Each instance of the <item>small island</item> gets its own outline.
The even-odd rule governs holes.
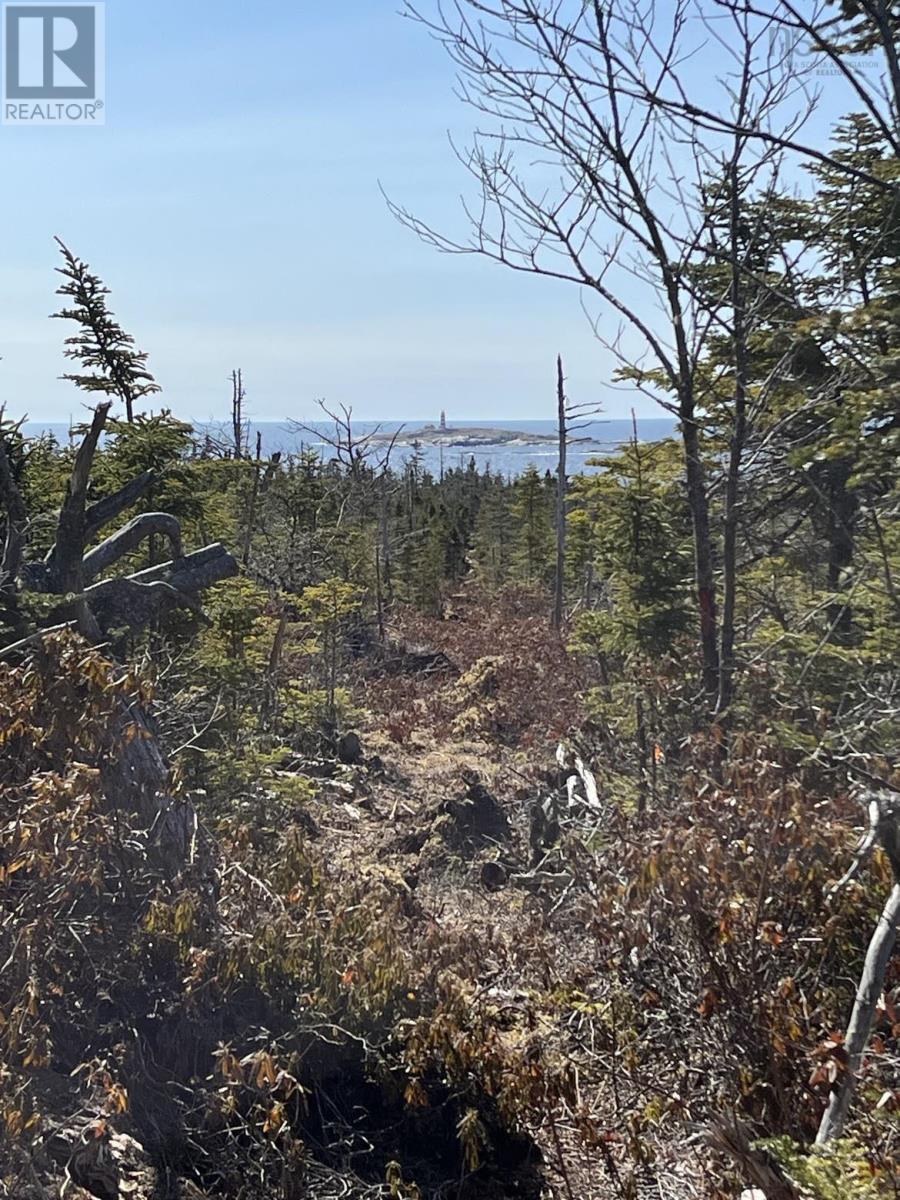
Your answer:
[[[398,433],[380,432],[373,436],[374,441],[406,446],[418,444],[425,446],[467,449],[486,446],[515,445],[555,444],[558,437],[554,434],[520,431],[510,429],[482,426],[452,426],[447,423],[446,414],[442,411],[438,425],[429,423],[418,428],[403,429]]]

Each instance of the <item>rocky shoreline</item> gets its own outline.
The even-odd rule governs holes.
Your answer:
[[[402,430],[398,433],[379,432],[371,440],[382,443],[393,443],[398,446],[412,446],[416,444],[433,447],[458,448],[471,448],[500,445],[516,445],[557,444],[556,435],[486,427],[441,427],[433,425],[426,425],[417,429]]]

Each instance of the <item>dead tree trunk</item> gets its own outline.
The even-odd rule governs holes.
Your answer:
[[[89,430],[78,451],[58,520],[55,543],[42,562],[25,562],[27,510],[13,475],[5,445],[0,440],[0,494],[7,512],[1,583],[5,608],[19,614],[18,587],[60,597],[60,605],[52,618],[54,630],[74,626],[91,641],[109,640],[116,630],[132,635],[169,608],[183,606],[199,612],[198,594],[211,585],[238,573],[237,561],[218,543],[184,556],[179,522],[168,513],[142,513],[91,550],[86,548],[99,532],[144,494],[155,477],[148,471],[111,496],[89,507],[86,502],[91,468],[110,407],[108,402],[97,407]],[[118,759],[104,768],[104,787],[110,804],[136,812],[152,832],[154,845],[169,869],[176,872],[193,862],[197,840],[197,818],[192,806],[172,793],[169,768],[155,736],[148,712],[132,705],[120,712],[122,730],[137,728],[138,736],[125,736]],[[172,560],[132,575],[93,582],[148,537],[162,533],[172,546]],[[28,635],[20,618],[10,623],[21,638],[0,651],[0,658],[28,651],[48,629]]]
[[[27,513],[23,499],[14,478],[13,469],[4,444],[0,440],[0,496],[6,510],[6,527],[2,557],[0,561],[0,616],[18,633],[24,633],[24,624],[17,601],[16,583],[23,559],[27,521]]]
[[[734,697],[735,675],[735,626],[737,602],[737,539],[742,463],[747,433],[747,415],[749,388],[749,368],[747,344],[747,318],[743,260],[740,245],[742,220],[740,187],[738,167],[742,143],[738,138],[730,169],[730,250],[733,361],[734,365],[734,415],[726,482],[723,549],[723,592],[717,713],[724,716],[728,713]]]
[[[564,371],[562,358],[558,355],[557,364],[557,383],[559,450],[559,459],[556,508],[556,531],[557,549],[555,579],[555,597],[553,617],[553,628],[557,633],[562,629],[564,614],[564,595],[566,540],[566,505],[568,489],[567,465],[568,429]]]
[[[833,1090],[817,1134],[816,1143],[822,1145],[842,1134],[857,1085],[877,1006],[884,989],[885,978],[895,945],[900,917],[900,796],[891,792],[867,793],[870,829],[854,865],[842,883],[853,877],[876,841],[880,843],[892,866],[895,882],[870,941],[844,1044],[847,1057],[846,1065]]]
[[[380,474],[379,505],[379,514],[381,549],[382,597],[389,604],[392,599],[392,582],[393,572],[391,550],[388,496],[388,469],[386,463]]]
[[[853,616],[851,603],[840,595],[845,586],[845,574],[854,561],[854,530],[858,509],[858,500],[850,484],[853,467],[851,460],[844,458],[827,464],[826,479],[826,492],[828,499],[828,588],[836,597],[829,609],[829,621],[834,631],[835,641],[845,643],[852,630]]]
[[[244,568],[249,566],[252,544],[252,539],[256,521],[256,515],[260,491],[262,472],[262,433],[257,431],[256,454],[253,482],[245,531],[242,558],[242,564]]]
[[[55,542],[44,562],[42,574],[32,573],[31,577],[36,590],[73,597],[69,608],[82,633],[89,638],[95,638],[100,632],[80,594],[83,588],[83,562],[86,539],[86,499],[91,467],[112,403],[106,402],[97,407],[90,427],[77,453],[63,504],[59,515]]]
[[[750,1132],[740,1120],[732,1118],[717,1122],[707,1133],[706,1141],[716,1152],[731,1160],[745,1178],[769,1200],[801,1200],[800,1190],[786,1176],[773,1157],[763,1150],[753,1146]]]
[[[895,946],[900,915],[900,883],[896,883],[892,889],[870,942],[845,1042],[847,1061],[837,1087],[832,1093],[817,1134],[816,1143],[821,1145],[842,1134],[858,1080],[876,1009],[883,990],[886,973]]]
[[[60,607],[53,615],[54,624],[62,618],[74,621],[85,636],[94,641],[116,629],[138,632],[165,609],[181,605],[196,610],[198,592],[237,573],[237,561],[219,544],[184,557],[180,526],[176,518],[166,513],[141,513],[92,549],[86,548],[103,528],[144,495],[156,477],[148,470],[112,495],[88,507],[86,502],[90,473],[111,404],[105,403],[97,407],[90,428],[79,448],[58,520],[54,544],[42,562],[24,562],[25,505],[12,478],[6,453],[0,454],[0,485],[8,512],[4,573],[13,572],[29,590],[62,597]],[[162,534],[171,544],[173,559],[157,567],[119,578],[93,582],[150,537]]]
[[[692,521],[695,561],[695,575],[699,615],[703,681],[703,690],[712,708],[717,703],[719,684],[719,652],[718,643],[715,581],[708,499],[706,491],[706,475],[700,449],[699,425],[695,413],[695,403],[692,389],[685,389],[682,393],[679,412],[684,452],[688,503]]]
[[[232,373],[232,426],[234,450],[234,456],[236,460],[241,460],[244,456],[244,436],[243,403],[246,394],[243,387],[242,370],[237,370]]]

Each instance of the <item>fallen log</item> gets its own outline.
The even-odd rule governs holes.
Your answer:
[[[85,597],[103,633],[107,634],[114,629],[125,629],[130,633],[138,632],[159,615],[176,607],[187,607],[202,617],[202,609],[196,596],[214,584],[237,575],[240,570],[236,560],[220,543],[180,559],[138,574],[95,584],[86,590]]]
[[[177,559],[182,557],[180,522],[168,513],[142,513],[131,520],[122,528],[103,541],[100,545],[84,554],[82,560],[82,581],[86,583],[97,577],[139,546],[141,542],[155,536],[162,536],[168,539],[172,547],[173,557]]]

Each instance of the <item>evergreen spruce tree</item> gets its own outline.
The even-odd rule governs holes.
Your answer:
[[[489,592],[495,592],[510,582],[512,573],[516,523],[511,511],[509,491],[501,479],[492,477],[483,497],[475,522],[472,541],[471,559],[476,579],[479,585]]]
[[[690,590],[691,568],[689,515],[683,493],[679,450],[674,441],[645,445],[633,440],[616,455],[600,461],[598,474],[579,477],[572,492],[573,516],[589,514],[594,525],[595,569],[607,600],[601,609],[586,613],[576,623],[575,645],[592,653],[617,654],[626,660],[637,653],[648,660],[671,651],[682,633],[690,627]]]
[[[147,354],[136,350],[133,337],[125,332],[107,305],[109,291],[98,277],[57,237],[64,265],[56,270],[67,280],[56,292],[71,303],[54,314],[54,318],[73,321],[80,327],[79,332],[66,339],[65,356],[76,361],[85,369],[84,373],[72,373],[62,376],[84,391],[116,397],[124,404],[127,422],[134,421],[134,404],[142,398],[161,391],[147,367]]]
[[[555,547],[554,528],[553,489],[532,463],[514,484],[514,499],[511,510],[517,525],[515,563],[519,577],[528,584],[542,583],[547,581],[552,564]]]

